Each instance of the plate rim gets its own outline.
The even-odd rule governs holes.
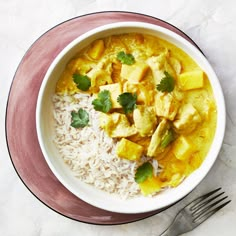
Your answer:
[[[197,44],[184,32],[180,29],[174,25],[162,19],[150,15],[137,12],[127,11],[118,11],[112,10],[110,11],[100,11],[88,13],[81,15],[76,16],[63,21],[55,25],[47,30],[34,40],[30,45],[20,60],[15,70],[8,93],[5,111],[5,134],[6,144],[9,156],[14,169],[17,175],[21,181],[28,191],[30,191],[33,196],[37,199],[44,205],[53,211],[61,215],[62,216],[77,222],[80,222],[88,224],[97,225],[109,226],[110,225],[119,225],[131,223],[139,221],[148,218],[161,212],[176,204],[178,201],[172,205],[162,209],[149,212],[145,213],[140,213],[145,215],[145,216],[131,220],[125,221],[126,222],[99,223],[91,222],[83,220],[76,219],[63,213],[49,205],[38,197],[27,185],[17,169],[13,160],[9,144],[9,138],[7,125],[9,104],[13,86],[17,73],[25,58],[36,43],[48,33],[54,29],[68,22],[88,16],[95,15],[118,13],[121,14],[127,14],[145,17],[162,22],[174,28],[179,32],[185,36],[188,41],[190,41],[204,56],[204,54]],[[123,213],[117,213],[123,215],[128,215]],[[138,215],[136,214],[128,214],[130,215]],[[114,211],[109,213],[114,214]],[[123,22],[121,20],[116,22]],[[98,25],[93,28],[99,27]]]

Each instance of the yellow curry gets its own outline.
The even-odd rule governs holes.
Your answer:
[[[65,94],[88,93],[94,96],[94,108],[100,112],[100,126],[108,135],[116,141],[116,153],[119,158],[124,158],[130,161],[139,163],[134,177],[140,188],[143,195],[152,195],[166,187],[177,187],[183,179],[200,166],[210,147],[214,135],[216,123],[216,107],[210,83],[204,71],[184,52],[172,44],[159,38],[147,35],[131,33],[129,34],[115,35],[97,40],[77,54],[67,65],[56,86],[56,93],[61,95]],[[156,172],[149,160],[156,159],[161,170]]]

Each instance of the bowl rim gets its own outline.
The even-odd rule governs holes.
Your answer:
[[[103,25],[88,31],[75,39],[70,43],[58,54],[49,67],[43,79],[38,95],[36,107],[36,130],[40,148],[47,163],[53,173],[57,178],[68,190],[81,199],[94,206],[110,211],[120,213],[143,213],[164,208],[169,206],[180,200],[193,190],[204,178],[209,172],[216,160],[223,142],[224,134],[225,133],[226,119],[225,102],[223,92],[219,80],[209,62],[195,46],[174,32],[160,26],[149,23],[130,21],[126,22],[119,22]],[[201,166],[204,164],[205,168],[201,175],[196,175],[196,179],[192,185],[188,185],[187,189],[179,191],[175,191],[175,198],[172,198],[164,203],[161,207],[154,204],[144,207],[140,205],[139,209],[134,209],[131,207],[126,209],[117,207],[117,206],[112,207],[105,204],[101,204],[101,202],[86,198],[86,196],[78,195],[78,192],[69,184],[65,180],[54,166],[51,161],[46,149],[43,140],[43,136],[41,132],[41,118],[42,100],[46,85],[47,85],[54,68],[69,51],[78,44],[90,37],[97,34],[113,30],[114,28],[117,29],[129,28],[140,29],[146,29],[166,35],[183,45],[198,57],[207,67],[207,74],[211,74],[212,78],[209,78],[212,88],[217,107],[217,124],[214,137],[210,148],[206,157]],[[190,175],[190,176],[199,172],[199,168]],[[221,118],[219,122],[219,111],[221,112]],[[189,56],[189,51],[187,52],[184,50]],[[211,158],[209,158],[209,153],[211,154]],[[215,91],[217,91],[217,95],[216,97]],[[146,197],[144,198],[148,199],[150,198]]]

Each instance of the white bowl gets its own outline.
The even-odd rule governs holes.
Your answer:
[[[62,184],[70,191],[81,199],[92,205],[109,211],[123,213],[141,213],[165,208],[173,204],[184,197],[194,189],[208,173],[215,161],[220,150],[224,136],[225,126],[225,106],[224,99],[221,87],[216,75],[208,61],[196,47],[180,36],[173,32],[164,28],[149,23],[133,22],[124,22],[105,25],[92,30],[84,34],[76,39],[64,48],[61,52],[55,59],[49,68],[42,83],[38,97],[36,111],[36,126],[39,143],[45,159],[52,171]],[[157,36],[170,42],[180,48],[193,58],[197,63],[207,74],[212,86],[217,108],[217,125],[214,139],[210,149],[202,165],[181,183],[178,187],[165,190],[154,197],[139,197],[126,200],[94,188],[78,180],[64,163],[53,142],[54,130],[53,125],[54,121],[52,111],[53,111],[52,96],[55,92],[55,86],[59,76],[64,69],[67,63],[76,53],[96,39],[116,34],[130,33],[135,32]]]

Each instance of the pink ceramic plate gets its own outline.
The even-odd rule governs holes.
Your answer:
[[[113,224],[118,224],[131,222],[151,216],[159,212],[159,211],[137,214],[122,214],[105,211],[92,206],[84,202],[75,196],[62,185],[53,174],[46,163],[39,146],[36,133],[35,114],[36,104],[38,93],[41,83],[48,68],[51,63],[61,50],[70,42],[82,34],[93,28],[109,23],[124,21],[137,21],[155,24],[169,29],[177,33],[188,40],[196,46],[197,46],[192,40],[177,28],[159,19],[144,15],[135,13],[123,12],[101,12],[82,16],[64,22],[51,29],[44,34],[32,45],[23,58],[15,74],[10,91],[9,96],[6,114],[6,134],[9,152],[16,171],[22,181],[31,192],[42,202],[50,208],[59,213],[69,218],[83,222],[106,225]]]

